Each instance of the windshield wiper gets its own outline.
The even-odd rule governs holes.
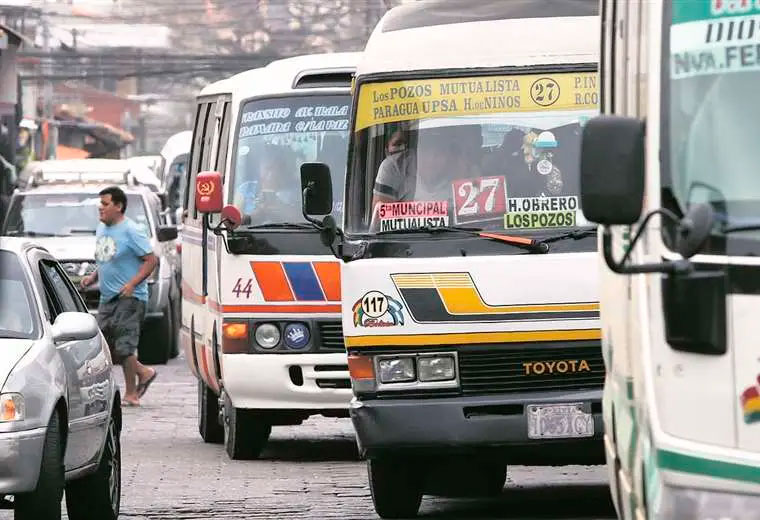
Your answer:
[[[568,239],[579,240],[597,234],[597,226],[590,226],[579,228],[552,236],[537,240],[545,244]]]
[[[11,330],[4,329],[0,329],[0,338],[13,339],[28,339],[30,334]]]
[[[483,230],[479,228],[460,226],[420,226],[422,227],[393,230],[380,231],[374,234],[374,236],[380,236],[394,234],[410,234],[425,233],[434,234],[448,232],[462,232],[477,233]]]
[[[746,224],[740,224],[729,226],[725,226],[719,229],[719,230],[725,234],[736,232],[749,231],[760,230],[760,222],[751,222]]]
[[[267,229],[273,228],[296,229],[315,229],[313,225],[306,223],[302,223],[283,222],[279,223],[270,223],[255,225],[246,225],[242,226],[237,230],[244,230]]]
[[[69,234],[95,234],[96,230],[92,229],[82,228],[72,228],[68,230]]]
[[[40,232],[30,231],[15,231],[9,233],[9,236],[20,237],[59,237],[63,235],[52,233]]]
[[[548,252],[548,244],[545,244],[541,241],[530,238],[507,235],[497,233],[487,232],[479,228],[460,226],[423,226],[418,228],[405,229],[401,230],[387,230],[376,233],[375,236],[395,234],[405,234],[424,233],[435,234],[447,232],[460,232],[486,239],[498,241],[524,249],[534,253],[544,253]]]

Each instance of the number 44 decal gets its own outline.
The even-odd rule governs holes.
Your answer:
[[[249,299],[251,295],[253,283],[253,279],[251,278],[246,280],[242,278],[238,278],[236,283],[232,290],[232,293],[235,294],[237,298],[241,298],[241,294],[245,294],[247,299]]]

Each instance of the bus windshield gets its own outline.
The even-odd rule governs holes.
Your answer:
[[[757,2],[729,2],[714,0],[699,2],[679,0],[667,6],[670,23],[665,25],[670,54],[664,69],[667,75],[662,82],[667,91],[663,133],[670,159],[664,164],[668,174],[663,176],[663,187],[670,191],[683,213],[694,202],[711,202],[722,222],[718,229],[760,222],[760,149],[757,145],[757,131],[760,126],[760,106],[757,102],[758,85],[760,81],[760,48],[757,44],[757,33],[760,28],[760,7]],[[743,233],[741,238],[758,240],[760,233]]]
[[[322,162],[329,166],[333,176],[334,217],[341,218],[343,183],[348,145],[350,95],[313,95],[308,96],[253,100],[244,104],[237,134],[234,179],[233,203],[250,219],[250,223],[256,226],[285,223],[306,223],[301,210],[300,165],[306,162]]]
[[[399,81],[361,85],[356,120],[347,226],[348,232],[362,234],[403,232],[409,230],[461,225],[469,228],[513,231],[576,227],[585,224],[580,208],[579,164],[580,142],[583,123],[596,114],[597,99],[595,74],[586,72],[535,75],[491,76]]]

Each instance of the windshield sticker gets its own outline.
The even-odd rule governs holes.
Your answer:
[[[360,88],[356,125],[356,131],[375,125],[394,122],[430,118],[494,113],[556,110],[596,109],[598,101],[596,73],[559,73],[550,75],[517,75],[413,80],[366,84]]]
[[[760,31],[760,2],[720,0],[713,0],[709,8],[707,2],[674,3],[673,24],[670,30],[671,72],[672,79],[678,79],[704,75],[760,70],[760,47],[757,43],[756,33]]]
[[[757,379],[757,385],[747,388],[742,394],[740,399],[745,423],[750,424],[760,422],[760,374]]]
[[[353,305],[354,327],[388,327],[400,325],[404,325],[403,305],[397,300],[379,291],[374,290],[368,292]]]
[[[448,201],[406,201],[408,202],[379,203],[376,210],[380,225],[379,231],[393,231],[431,227],[441,227],[449,225],[448,206]]]
[[[505,176],[494,176],[454,181],[452,185],[454,206],[454,219],[457,224],[501,219],[506,210],[507,193]]]
[[[508,213],[504,215],[504,229],[526,229],[541,228],[564,227],[574,227],[576,224],[576,213],[569,211],[567,212],[550,212],[528,213]]]
[[[507,207],[509,213],[518,212],[543,212],[574,211],[578,210],[580,206],[579,201],[577,196],[554,196],[552,197],[539,197],[511,198],[508,200]]]
[[[287,106],[246,111],[242,114],[239,137],[244,138],[248,137],[289,133],[293,132],[300,133],[335,131],[348,131],[349,125],[349,104],[336,104],[334,105],[302,106],[297,108],[285,107]]]

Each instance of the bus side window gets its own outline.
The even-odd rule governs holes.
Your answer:
[[[215,170],[222,174],[222,178],[226,180],[227,175],[226,166],[226,162],[229,146],[229,140],[231,121],[230,107],[231,105],[230,101],[225,101],[223,107],[220,125],[221,131],[219,142],[219,146],[216,161],[216,165]]]
[[[188,177],[188,181],[185,192],[185,206],[193,219],[197,219],[198,215],[195,206],[195,180],[197,175],[202,169],[204,165],[203,157],[208,155],[207,148],[208,137],[207,132],[210,128],[208,122],[211,116],[213,103],[200,103],[198,108],[193,136],[190,164],[187,173]]]

